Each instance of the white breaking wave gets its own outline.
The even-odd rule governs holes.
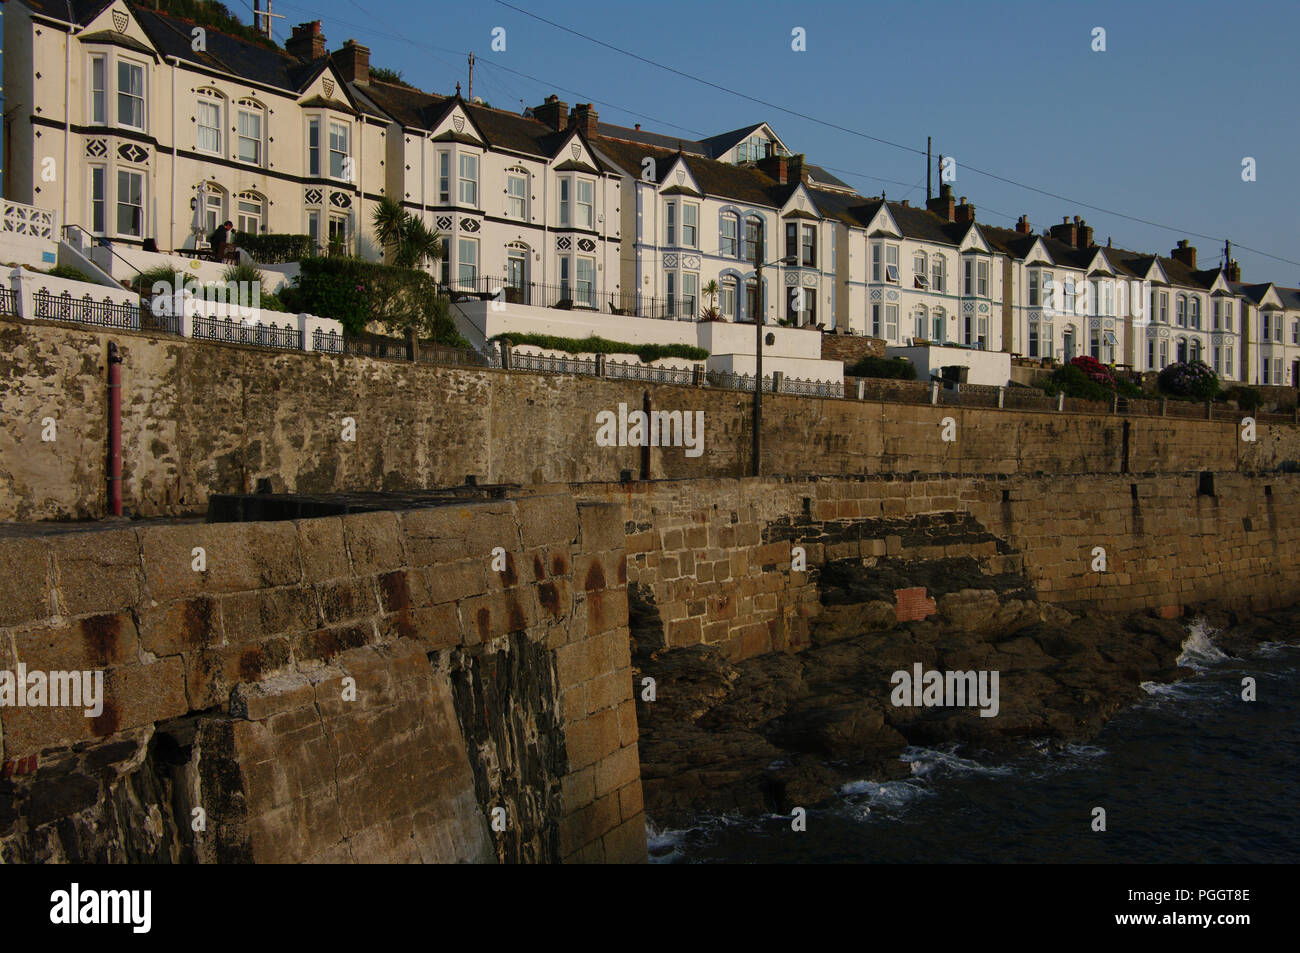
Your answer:
[[[1211,626],[1204,617],[1198,617],[1188,625],[1189,636],[1182,644],[1182,651],[1175,661],[1178,666],[1200,671],[1228,660],[1229,656],[1213,644],[1212,636],[1217,630]]]
[[[1008,775],[1012,773],[1012,767],[989,765],[956,756],[952,751],[956,746],[948,746],[950,750],[910,747],[904,751],[900,760],[910,764],[913,776],[925,778],[938,771],[957,774],[978,774],[994,776]]]
[[[860,780],[844,784],[840,790],[840,794],[847,797],[862,798],[856,806],[863,808],[869,813],[873,807],[888,809],[901,809],[917,798],[928,796],[932,793],[918,784],[905,781],[876,782],[867,780]]]

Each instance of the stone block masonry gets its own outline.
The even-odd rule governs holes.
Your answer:
[[[647,395],[653,410],[704,411],[704,453],[690,458],[681,447],[651,447],[648,474],[655,479],[738,477],[750,472],[751,396],[732,391],[293,353],[29,322],[0,322],[0,520],[98,518],[106,511],[106,355],[109,338],[118,341],[123,360],[124,503],[133,516],[169,516],[202,513],[211,494],[251,492],[264,480],[277,492],[312,493],[413,490],[459,485],[472,473],[482,482],[528,484],[617,480],[624,469],[641,475],[640,447],[603,447],[596,444],[597,414],[623,403],[638,409]],[[1257,442],[1243,442],[1236,422],[981,409],[770,395],[764,399],[764,473],[850,475],[893,473],[1089,474],[1131,472],[1266,471],[1300,460],[1300,429],[1290,424],[1259,424]],[[946,417],[956,422],[954,442],[939,438]],[[45,440],[48,419],[56,423],[55,440]]]
[[[100,860],[307,862],[644,861],[646,851],[628,637],[622,507],[578,501],[561,487],[517,498],[280,522],[143,525],[0,538],[0,670],[103,670],[106,700],[101,716],[88,719],[80,708],[0,707],[0,761],[9,767],[0,785],[0,859],[21,861]],[[191,830],[193,809],[202,808],[205,829]],[[492,548],[505,551],[501,572],[492,567]]]
[[[877,600],[889,623],[934,612],[936,598],[962,591],[1026,587],[1025,595],[1068,608],[1088,606],[1109,611],[1162,610],[1208,600],[1258,610],[1300,602],[1300,475],[1216,473],[1208,484],[1199,474],[1148,474],[1049,476],[871,476],[852,478],[697,480],[575,486],[582,498],[620,503],[627,533],[629,595],[640,623],[635,636],[671,648],[700,644],[719,647],[733,661],[772,651],[797,651],[808,646],[810,622],[822,610],[815,570],[844,558],[865,562],[880,585],[862,598]],[[809,572],[794,571],[794,546],[804,548]],[[1094,571],[1097,547],[1105,551],[1105,572]],[[929,591],[913,592],[917,578],[928,580]]]

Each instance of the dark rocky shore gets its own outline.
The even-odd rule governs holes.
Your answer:
[[[899,778],[910,772],[899,756],[907,746],[962,742],[990,750],[1031,739],[1090,740],[1116,711],[1142,697],[1142,681],[1174,682],[1191,674],[1177,665],[1190,618],[1202,614],[1216,630],[1215,644],[1230,654],[1244,654],[1261,641],[1294,640],[1300,620],[1300,608],[1249,616],[1208,605],[1187,607],[1183,619],[1162,619],[1150,611],[1125,615],[1067,611],[1037,600],[1023,577],[982,575],[970,559],[864,566],[860,559],[828,563],[820,572],[822,611],[812,626],[812,647],[796,654],[774,653],[734,663],[709,647],[664,649],[655,609],[632,593],[632,623],[643,785],[647,814],[658,823],[672,824],[698,813],[785,813],[795,806],[811,807],[832,797],[849,780]],[[895,707],[891,702],[891,675],[919,663],[927,670],[999,671],[1000,709],[996,717],[981,717],[976,707]],[[922,584],[937,601],[937,612],[922,621],[897,622],[892,591]],[[656,701],[640,701],[642,677],[656,679]]]

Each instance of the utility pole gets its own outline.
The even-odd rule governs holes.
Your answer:
[[[765,226],[755,245],[755,264],[758,305],[754,317],[756,328],[756,366],[752,429],[752,475],[756,477],[761,475],[762,388],[763,370],[764,322],[766,314],[763,275],[764,240],[766,231]]]
[[[471,51],[468,56],[469,73],[468,82],[468,101],[473,103],[473,85],[475,58],[475,54]]]
[[[926,152],[927,158],[926,166],[927,170],[926,176],[927,190],[927,202],[932,196],[932,159],[931,155],[932,141],[932,137],[927,135],[927,148]]]
[[[284,15],[273,14],[271,6],[271,0],[254,0],[254,8],[255,28],[267,38],[273,40],[272,27],[272,18],[286,19]],[[265,3],[265,10],[261,9],[263,2]]]

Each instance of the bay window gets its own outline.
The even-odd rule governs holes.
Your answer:
[[[117,234],[143,238],[145,229],[144,218],[144,174],[126,170],[119,170],[117,174]]]
[[[682,245],[690,248],[698,248],[698,227],[699,205],[692,203],[683,203],[682,210]]]
[[[103,54],[91,56],[91,107],[92,123],[99,124],[106,124],[106,99],[107,95],[106,80],[106,58]]]
[[[91,217],[92,231],[96,234],[103,234],[106,229],[106,168],[102,166],[92,166],[90,170],[91,180]]]
[[[682,275],[682,288],[683,312],[685,317],[693,319],[697,313],[698,284],[699,278],[698,274],[687,272]]]
[[[587,257],[577,257],[575,263],[576,267],[575,272],[576,278],[575,297],[578,304],[589,307],[595,307],[595,259]]]
[[[461,289],[474,289],[476,285],[478,266],[478,240],[462,238],[458,242],[458,268],[457,279]]]
[[[478,204],[478,156],[470,153],[460,153],[458,157],[458,197],[460,205],[477,208]]]
[[[446,151],[439,151],[438,156],[438,195],[439,203],[445,205],[450,203],[450,153]]]
[[[117,67],[118,124],[141,130],[145,130],[145,66],[126,60],[118,59]]]
[[[329,125],[329,175],[333,178],[348,181],[352,180],[352,172],[350,160],[350,128],[347,124],[331,121]]]
[[[321,167],[320,157],[321,147],[321,121],[319,117],[310,117],[307,122],[308,166],[308,176],[319,176]]]
[[[802,238],[799,261],[806,267],[816,267],[817,263],[816,256],[816,226],[806,224],[802,226],[801,233]]]
[[[594,181],[585,179],[576,179],[575,184],[576,213],[576,226],[580,228],[594,229]]]
[[[558,182],[559,226],[566,228],[571,226],[572,216],[572,199],[571,195],[572,183],[571,179],[567,177],[561,177]]]

